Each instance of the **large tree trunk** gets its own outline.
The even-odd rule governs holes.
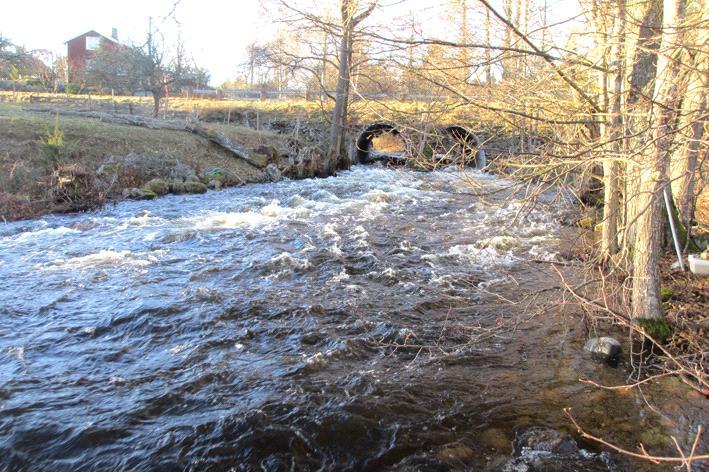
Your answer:
[[[677,56],[682,44],[684,29],[680,26],[684,18],[686,0],[664,0],[663,27],[662,43],[661,49],[664,53],[659,56],[654,91],[654,102],[659,105],[654,107],[652,140],[654,147],[641,163],[639,185],[637,198],[638,206],[633,263],[632,316],[637,319],[657,319],[663,316],[661,303],[659,262],[661,248],[660,244],[663,220],[662,203],[662,193],[667,181],[667,168],[669,153],[676,128],[676,111],[681,101],[680,90],[678,83],[680,65]]]
[[[695,182],[697,178],[697,166],[700,161],[699,155],[702,150],[702,142],[706,118],[707,106],[706,90],[709,85],[707,78],[707,61],[706,56],[698,57],[695,63],[696,71],[691,74],[691,81],[683,105],[683,114],[682,125],[689,126],[686,146],[682,150],[672,170],[673,193],[682,224],[688,232],[690,230],[695,208]],[[706,33],[700,32],[697,44],[706,44]]]
[[[650,102],[642,97],[651,95],[651,86],[656,75],[658,51],[660,46],[663,16],[663,0],[649,0],[641,25],[636,45],[631,74],[629,81],[629,90],[626,107],[629,112],[626,122],[626,134],[630,136],[649,124],[647,120],[639,117],[649,115],[650,107]],[[640,167],[636,165],[639,160],[627,162],[625,172],[626,181],[625,188],[623,246],[624,251],[628,254],[635,243],[635,224],[638,212],[637,198],[640,175]],[[637,142],[638,138],[632,140]]]

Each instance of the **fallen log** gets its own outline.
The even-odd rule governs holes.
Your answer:
[[[185,124],[185,129],[216,144],[229,152],[235,156],[243,160],[252,166],[260,170],[264,169],[261,165],[250,157],[248,150],[232,142],[227,136],[220,132],[215,132],[204,128],[196,122],[189,122]]]

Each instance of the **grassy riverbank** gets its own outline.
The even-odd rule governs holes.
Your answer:
[[[0,218],[8,220],[27,218],[50,212],[79,210],[97,206],[104,201],[119,198],[125,189],[140,187],[154,179],[192,181],[194,175],[205,184],[217,177],[224,186],[266,180],[265,174],[205,139],[189,132],[146,128],[102,122],[94,118],[55,116],[51,113],[29,110],[17,104],[0,103]],[[276,153],[286,148],[285,137],[272,132],[241,127],[212,124],[206,126],[208,130],[222,132],[234,142],[253,152],[253,157],[267,164],[273,149]]]

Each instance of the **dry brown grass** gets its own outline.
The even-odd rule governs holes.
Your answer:
[[[372,139],[372,149],[383,152],[399,152],[405,150],[405,146],[403,141],[401,137],[397,135],[390,133],[385,133]]]
[[[228,154],[220,148],[189,132],[151,129],[107,123],[95,119],[61,116],[59,121],[66,145],[65,164],[79,166],[82,176],[84,172],[96,174],[102,167],[116,169],[115,177],[103,183],[107,198],[116,197],[125,187],[136,187],[155,177],[163,177],[177,162],[192,169],[197,173],[210,168],[221,168],[240,177],[241,182],[259,181],[264,178],[261,172]],[[11,219],[24,218],[60,209],[49,193],[53,176],[57,170],[57,163],[49,162],[42,152],[41,140],[54,125],[56,116],[45,112],[29,111],[16,104],[0,103],[0,218]],[[211,124],[207,126],[225,133],[235,142],[257,152],[265,146],[279,150],[286,147],[285,138],[279,134],[239,127]],[[75,209],[86,209],[83,204]]]
[[[350,104],[351,121],[355,127],[379,121],[390,121],[418,129],[423,129],[430,125],[458,124],[468,127],[477,132],[494,130],[504,134],[513,133],[519,122],[494,109],[509,109],[507,91],[501,89],[494,91],[480,91],[473,100],[493,109],[485,109],[453,99],[445,99],[429,101],[400,101],[392,99],[366,100],[355,97]],[[255,124],[257,120],[265,122],[271,119],[302,119],[314,122],[329,122],[332,102],[299,99],[277,100],[224,100],[171,97],[167,117],[193,115],[205,121],[226,123],[227,117],[231,122]],[[128,105],[132,104],[136,113],[149,114],[152,109],[152,98],[148,97],[93,95],[78,95],[0,91],[0,101],[28,104],[29,102],[59,107],[74,108],[127,112]],[[512,104],[512,108],[520,108],[525,97],[518,93],[514,93],[520,103]],[[548,118],[559,118],[558,112],[547,111]],[[527,96],[528,101],[536,100]]]

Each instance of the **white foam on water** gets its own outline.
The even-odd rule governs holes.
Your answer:
[[[350,278],[349,274],[347,274],[346,270],[343,268],[339,273],[330,278],[329,282],[334,283],[339,283],[346,280],[349,280]]]
[[[264,277],[267,279],[276,279],[280,277],[291,275],[297,272],[303,272],[312,269],[312,263],[306,258],[300,259],[287,252],[283,252],[267,261],[265,263],[255,262],[250,263],[250,267],[259,267],[264,273]]]
[[[363,226],[357,225],[351,231],[350,235],[355,240],[351,243],[351,247],[357,249],[366,249],[370,247],[370,245],[368,241],[369,233]]]
[[[325,365],[326,361],[326,356],[323,352],[319,352],[311,356],[304,355],[304,360],[305,364],[310,366],[319,365]]]
[[[24,356],[25,352],[25,348],[21,346],[13,346],[15,347],[11,347],[7,348],[7,350],[8,354],[13,355],[17,360],[23,364],[25,363],[25,358]]]
[[[169,352],[174,355],[177,355],[181,353],[185,350],[190,348],[192,346],[188,344],[179,344],[169,349]]]
[[[366,292],[363,287],[360,286],[355,284],[349,284],[345,286],[345,290],[350,292],[359,293],[365,294]]]
[[[273,200],[271,203],[265,206],[260,209],[260,214],[271,217],[278,217],[284,212],[284,208],[281,207],[278,200]]]
[[[200,230],[209,230],[229,228],[234,228],[248,226],[260,226],[270,222],[272,218],[264,214],[253,212],[236,212],[230,213],[223,212],[212,214],[199,218],[191,218],[186,221],[187,224],[194,224],[194,227]]]
[[[549,251],[542,246],[535,245],[528,249],[528,254],[534,259],[541,260],[545,261],[552,262],[558,261],[558,253]]]
[[[451,256],[456,256],[462,259],[466,259],[478,266],[486,268],[492,268],[497,265],[510,266],[519,260],[513,255],[511,251],[502,251],[492,247],[478,247],[474,244],[469,245],[457,245],[450,248],[448,252]]]
[[[382,203],[388,203],[394,201],[397,195],[393,192],[387,192],[380,190],[374,190],[364,195],[365,198],[371,202]]]
[[[83,256],[76,257],[69,259],[58,259],[49,263],[37,265],[35,268],[40,269],[81,269],[105,266],[121,266],[144,267],[156,262],[158,259],[153,255],[148,255],[143,258],[138,257],[130,251],[101,250],[101,251]]]
[[[19,234],[7,236],[0,239],[12,243],[19,243],[40,241],[46,239],[65,236],[73,234],[77,234],[82,232],[76,229],[63,226],[53,228],[44,228],[39,230],[23,232]]]
[[[481,289],[486,289],[492,287],[490,286],[498,285],[507,281],[507,277],[498,277],[485,281],[481,282],[477,284],[477,287]]]
[[[334,255],[338,257],[342,255],[343,253],[340,246],[341,240],[342,239],[339,233],[336,231],[334,223],[327,223],[323,228],[322,232],[332,240],[332,244],[327,249]]]
[[[438,276],[433,273],[429,283],[447,288],[452,288],[453,286],[454,277],[450,274],[446,274]]]
[[[521,243],[519,239],[509,236],[493,236],[495,237],[480,240],[476,242],[476,246],[482,249],[483,248],[491,247],[497,250],[506,250],[508,251],[514,248],[519,247]]]

